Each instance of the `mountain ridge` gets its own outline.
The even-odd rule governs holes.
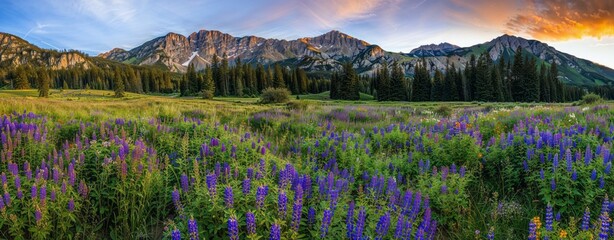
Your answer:
[[[372,76],[384,61],[389,62],[398,61],[406,75],[412,75],[415,67],[423,57],[426,61],[431,74],[438,70],[445,70],[449,63],[458,68],[464,69],[472,54],[488,53],[494,61],[503,58],[507,61],[511,60],[518,45],[526,53],[536,57],[541,62],[548,64],[555,62],[559,65],[560,78],[564,83],[573,85],[600,86],[606,85],[614,86],[614,70],[602,65],[561,52],[543,42],[505,34],[486,42],[467,47],[460,47],[447,43],[425,45],[417,48],[406,54],[386,51],[378,45],[369,43],[336,30],[331,31],[315,37],[305,37],[292,40],[270,39],[254,36],[235,37],[217,30],[201,30],[186,36],[171,32],[163,36],[157,37],[129,50],[115,48],[96,57],[90,57],[77,51],[61,52],[39,48],[12,34],[0,33],[0,66],[8,67],[22,65],[45,66],[54,69],[77,67],[87,68],[98,63],[97,58],[111,60],[128,64],[160,67],[175,72],[184,72],[188,64],[193,63],[199,71],[209,65],[214,54],[221,58],[225,53],[231,64],[240,57],[242,62],[267,65],[278,64],[291,67],[299,67],[309,72],[328,72],[341,69],[341,63],[350,61],[360,74]]]

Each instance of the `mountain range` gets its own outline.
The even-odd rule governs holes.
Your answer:
[[[221,58],[226,55],[231,64],[238,60],[247,63],[269,65],[277,63],[285,66],[302,68],[309,72],[327,72],[340,69],[343,62],[350,61],[360,74],[372,74],[385,61],[390,63],[396,60],[400,63],[407,75],[412,75],[417,62],[425,58],[431,72],[445,69],[448,63],[464,69],[472,54],[488,53],[494,61],[503,58],[507,61],[511,61],[518,46],[523,49],[523,53],[537,57],[539,63],[544,62],[548,64],[555,62],[559,65],[559,78],[566,84],[585,86],[614,85],[614,70],[596,63],[561,52],[543,42],[509,35],[502,35],[490,41],[468,47],[461,47],[448,43],[425,45],[412,50],[408,53],[398,53],[386,51],[380,47],[338,31],[331,31],[320,36],[300,38],[295,40],[270,39],[254,36],[237,37],[218,31],[201,30],[186,36],[175,33],[170,33],[146,42],[135,48],[128,50],[116,48],[101,54],[97,57],[90,57],[78,52],[59,52],[41,49],[16,36],[0,33],[0,66],[7,66],[25,64],[42,65],[54,68],[63,68],[75,66],[87,67],[93,64],[99,65],[101,60],[106,59],[127,64],[155,66],[175,72],[185,72],[189,64],[193,64],[198,69],[202,69],[212,62],[214,54]]]

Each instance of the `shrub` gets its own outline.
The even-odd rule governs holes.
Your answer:
[[[204,100],[205,99],[213,99],[213,93],[212,91],[204,90],[203,90],[201,94]]]
[[[284,103],[289,101],[290,93],[286,88],[268,88],[264,90],[263,91],[260,98],[260,103],[268,104],[271,103]]]
[[[434,112],[439,115],[443,117],[449,117],[451,115],[452,111],[452,110],[449,106],[443,105],[441,106],[439,106]]]
[[[286,104],[286,107],[290,110],[292,110],[303,111],[307,109],[308,105],[306,102],[296,101],[291,101]]]
[[[602,97],[598,95],[593,93],[590,93],[583,96],[581,102],[579,102],[583,105],[590,105],[602,102],[603,101]]]

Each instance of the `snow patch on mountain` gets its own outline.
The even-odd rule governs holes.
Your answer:
[[[183,63],[182,66],[186,66],[187,67],[193,59],[197,56],[198,56],[198,52],[196,51],[194,51],[190,57],[189,60]]]

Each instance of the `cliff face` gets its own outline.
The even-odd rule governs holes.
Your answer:
[[[340,61],[350,61],[359,55],[371,45],[363,41],[337,31],[332,31],[320,36],[309,38],[302,38],[290,41],[274,39],[267,39],[253,36],[237,37],[218,31],[201,30],[193,33],[186,37],[172,33],[147,42],[138,47],[128,51],[120,49],[114,49],[98,56],[106,59],[135,64],[144,65],[163,64],[172,71],[183,72],[189,63],[194,63],[198,69],[203,67],[216,55],[221,58],[225,55],[231,63],[240,58],[242,62],[269,64],[281,61],[295,62],[311,70],[323,68],[338,68]]]
[[[73,67],[82,67],[86,69],[92,66],[92,65],[88,58],[79,52],[60,52],[41,49],[14,35],[4,33],[0,33],[0,66],[6,67],[23,65],[42,66],[54,69],[63,69]]]

